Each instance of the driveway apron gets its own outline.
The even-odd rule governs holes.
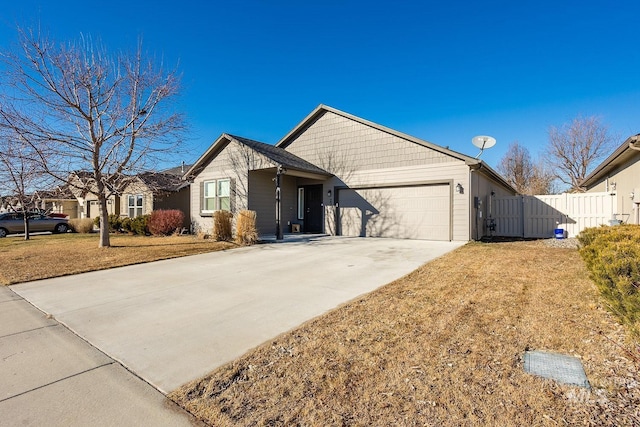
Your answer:
[[[428,261],[461,246],[465,242],[440,242],[409,240],[323,237],[308,241],[267,244],[33,282],[11,286],[14,291],[165,393],[205,374],[262,343],[341,304],[401,277]]]

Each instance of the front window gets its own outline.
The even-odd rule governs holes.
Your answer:
[[[142,193],[137,195],[128,195],[128,215],[130,218],[134,218],[138,216],[143,216],[143,197]]]
[[[203,212],[212,212],[216,210],[220,210],[231,211],[231,184],[230,179],[217,179],[219,180],[206,181],[203,183],[204,187],[203,196]]]

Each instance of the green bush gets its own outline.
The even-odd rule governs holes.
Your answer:
[[[151,215],[143,215],[133,218],[126,217],[121,219],[121,229],[126,232],[133,234],[142,235],[149,235],[148,226],[148,222]]]
[[[109,214],[108,217],[109,228],[109,232],[114,233],[121,231],[122,227],[122,219],[119,215],[115,214]],[[98,228],[100,227],[100,216],[93,218],[94,225]]]
[[[68,221],[69,226],[73,232],[82,233],[89,233],[93,231],[94,225],[94,221],[90,218],[73,218]]]
[[[183,212],[179,210],[164,210],[155,210],[151,212],[148,224],[149,231],[154,235],[168,235],[173,233],[180,227],[182,227],[184,216]]]
[[[609,308],[619,319],[622,323],[629,327],[633,335],[640,337],[640,225],[622,225],[620,226],[592,228],[586,229],[577,237],[580,243],[580,253],[592,277]]]
[[[230,241],[232,238],[232,223],[233,215],[228,211],[219,210],[214,212],[213,217],[213,221],[214,225],[213,230],[213,236],[216,241]]]

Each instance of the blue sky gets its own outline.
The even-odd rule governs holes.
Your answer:
[[[153,0],[93,2],[80,1],[23,0],[4,3],[0,23],[0,48],[7,48],[16,38],[15,24],[30,27],[39,23],[58,41],[77,39],[81,33],[99,38],[113,51],[133,48],[141,36],[147,49],[171,64],[177,64],[183,75],[183,93],[180,104],[193,128],[184,161],[194,161],[223,131],[274,144],[319,104],[324,104],[469,155],[479,154],[470,139],[479,133],[494,136],[499,143],[481,157],[495,167],[511,142],[518,141],[535,155],[546,144],[549,125],[559,126],[578,115],[598,115],[621,140],[640,131],[640,34],[634,22],[640,14],[638,1],[503,1],[463,2],[401,1],[397,2],[330,0],[319,2],[265,0],[245,1],[178,1]]]

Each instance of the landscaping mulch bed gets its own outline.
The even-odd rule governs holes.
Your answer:
[[[228,364],[170,394],[171,398],[211,426],[254,425],[399,425],[464,426],[487,425],[513,426],[532,425],[640,425],[640,379],[638,363],[639,348],[606,310],[575,249],[560,247],[546,241],[471,243],[378,290],[350,302],[264,344]],[[584,367],[592,389],[564,385],[523,372],[523,353],[528,350],[544,350],[579,357]]]

